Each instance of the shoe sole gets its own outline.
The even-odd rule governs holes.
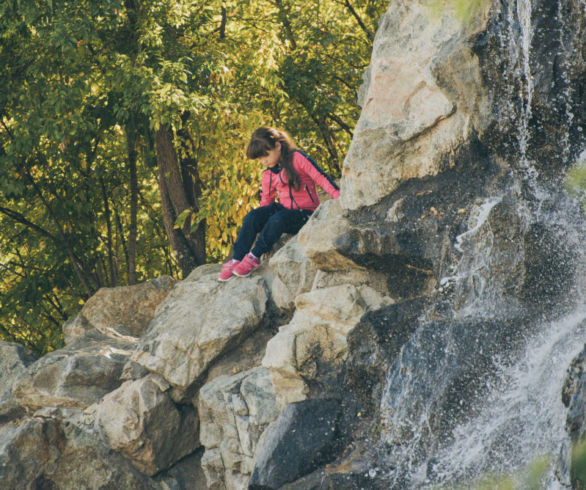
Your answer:
[[[241,277],[241,278],[250,276],[250,274],[254,271],[251,271],[246,274],[242,275],[234,272],[234,276]]]
[[[230,278],[224,279],[219,277],[216,279],[220,282],[226,282],[233,278],[234,277],[236,276],[233,275],[229,277]]]

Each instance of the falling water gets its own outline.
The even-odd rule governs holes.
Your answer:
[[[516,474],[519,468],[541,457],[547,458],[551,464],[543,479],[543,488],[557,488],[560,484],[553,475],[553,465],[567,436],[565,429],[565,412],[560,393],[568,366],[572,360],[583,348],[586,335],[586,305],[582,304],[571,314],[553,323],[545,325],[541,332],[529,343],[525,354],[519,362],[502,372],[499,385],[483,403],[484,407],[478,416],[457,427],[453,434],[455,443],[438,451],[434,468],[435,482],[452,482],[465,479],[470,480],[492,472]]]
[[[546,458],[550,463],[541,480],[540,488],[556,489],[569,486],[567,475],[554,475],[554,467],[568,438],[565,428],[566,411],[561,400],[561,388],[570,362],[583,349],[586,338],[586,270],[576,270],[577,283],[568,294],[572,296],[574,307],[569,311],[553,306],[547,319],[538,317],[527,320],[529,327],[519,352],[490,357],[491,375],[486,378],[485,385],[474,394],[475,400],[459,413],[460,421],[453,424],[448,434],[436,436],[438,414],[433,412],[444,402],[442,398],[442,378],[427,373],[457,371],[458,335],[467,328],[484,327],[484,318],[497,319],[505,286],[495,280],[493,269],[501,260],[489,219],[494,208],[503,202],[504,196],[500,195],[477,202],[471,212],[467,230],[458,236],[454,246],[456,258],[450,271],[440,282],[438,293],[452,296],[454,331],[441,331],[452,327],[449,322],[435,325],[432,320],[433,314],[428,315],[389,371],[381,406],[382,419],[386,433],[386,477],[393,488],[429,488],[460,483],[469,487],[472,481],[490,473],[520,475],[523,467],[539,458]],[[562,241],[576,253],[575,263],[586,269],[586,238],[583,223],[575,223],[572,218],[576,213],[572,205],[542,205],[551,196],[537,183],[538,175],[528,155],[531,142],[532,101],[534,91],[531,58],[533,8],[530,0],[513,0],[506,4],[507,32],[502,51],[511,54],[511,72],[503,77],[510,81],[508,115],[517,121],[518,165],[513,165],[517,182],[512,185],[519,230],[527,230],[534,222],[564,229]],[[531,202],[523,201],[520,181],[529,182]],[[573,117],[570,103],[566,102],[566,115],[570,125]],[[506,253],[524,253],[522,245]],[[567,91],[560,95],[568,102],[571,94]],[[560,145],[568,147],[570,134]],[[471,334],[467,341],[481,339]],[[508,257],[503,263],[516,263]],[[465,362],[473,362],[471,357],[464,357]],[[493,335],[501,335],[496,328]]]

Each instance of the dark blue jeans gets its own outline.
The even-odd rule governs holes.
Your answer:
[[[311,211],[294,210],[288,209],[278,203],[271,203],[270,205],[257,208],[246,215],[244,219],[236,241],[234,245],[234,253],[233,258],[240,261],[250,250],[256,237],[256,243],[252,252],[256,257],[260,258],[262,254],[269,252],[283,233],[296,234],[307,221],[312,213]]]

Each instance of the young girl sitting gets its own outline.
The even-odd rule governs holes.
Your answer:
[[[258,159],[267,169],[262,173],[260,207],[252,211],[245,216],[234,247],[233,259],[224,264],[218,278],[222,282],[234,276],[247,277],[259,264],[260,256],[270,251],[283,233],[296,234],[307,221],[312,213],[320,203],[316,188],[316,183],[333,198],[339,198],[340,191],[333,181],[327,176],[312,158],[296,148],[287,134],[270,127],[261,127],[252,134],[246,154],[249,159]],[[250,250],[257,236],[255,247]],[[279,202],[274,202],[277,197]]]

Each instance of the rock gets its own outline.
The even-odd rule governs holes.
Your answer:
[[[273,327],[269,326],[256,330],[239,345],[223,356],[217,359],[209,369],[205,377],[205,383],[209,383],[221,375],[230,376],[253,369],[260,366],[265,353],[267,343],[274,335]]]
[[[349,224],[347,219],[343,216],[343,212],[338,199],[322,203],[305,226],[301,229],[297,236],[298,244],[305,248],[305,253],[317,269],[332,272],[337,272],[355,269],[359,266],[338,252],[335,245],[335,239],[344,233]]]
[[[59,418],[34,417],[24,419],[19,425],[7,424],[0,428],[0,478],[3,488],[57,488],[65,490],[75,490],[81,488],[98,488],[155,489],[159,486],[137,470],[128,462],[105,446],[96,434],[82,428],[74,423],[63,421]]]
[[[339,400],[321,400],[308,400],[288,405],[264,433],[257,447],[254,468],[249,484],[249,489],[277,489],[311,472],[318,467],[333,460],[341,450],[337,424],[341,409]]]
[[[12,388],[14,383],[26,373],[26,367],[36,360],[36,356],[22,345],[14,343],[0,342],[0,425],[5,422],[21,416],[24,412],[22,407],[13,398]]]
[[[377,402],[382,396],[382,390],[390,365],[396,358],[404,344],[419,325],[418,320],[424,310],[426,298],[417,298],[387,306],[379,310],[368,312],[363,316],[358,324],[349,334],[347,338],[350,353],[346,365],[345,386],[355,394],[372,416],[377,407]]]
[[[184,281],[195,282],[205,276],[214,274],[217,275],[221,270],[223,264],[205,264],[198,267],[192,271]]]
[[[25,375],[16,382],[13,389],[15,399],[24,406],[34,409],[50,406],[55,407],[84,408],[97,401],[107,393],[117,388],[122,382],[121,377],[123,369],[131,354],[134,344],[108,339],[98,333],[94,332],[61,349],[49,353],[28,367]]]
[[[186,457],[172,467],[168,470],[161,473],[154,478],[160,485],[162,490],[203,490],[208,488],[207,485],[205,475],[201,466],[201,459],[205,450],[201,448],[194,453]]]
[[[581,441],[586,434],[586,346],[579,355],[573,360],[568,369],[568,373],[562,389],[562,401],[568,409],[566,424],[566,429],[573,443]]]
[[[312,291],[297,297],[296,302],[297,309],[290,323],[280,328],[278,334],[268,342],[262,365],[270,370],[278,400],[282,407],[289,403],[303,400],[309,396],[329,397],[333,395],[338,388],[337,379],[347,355],[347,335],[358,322],[363,314],[370,309],[376,309],[393,302],[390,298],[384,297],[367,286],[357,287],[347,284]]]
[[[258,440],[268,424],[277,418],[279,412],[269,372],[261,367],[232,376],[221,376],[201,387],[197,403],[201,422],[201,442],[207,448],[201,463],[206,475],[208,488],[224,488],[231,490],[245,489],[253,467],[253,460]]]
[[[288,310],[293,309],[295,297],[310,290],[317,271],[313,262],[309,260],[305,252],[305,248],[299,244],[296,237],[293,237],[287,244],[276,252],[270,260],[269,265],[273,271],[276,277],[273,281],[271,287],[271,296],[277,307],[281,309]]]
[[[586,451],[585,439],[586,435],[586,347],[573,359],[569,367],[566,379],[562,388],[562,402],[568,408],[566,420],[566,429],[571,441],[563,448],[557,463],[557,469],[561,476],[560,481],[564,481],[564,477],[570,477],[572,488],[582,488],[586,482],[584,470],[584,463]]]
[[[360,91],[359,100],[362,110],[344,165],[341,189],[341,204],[344,209],[355,209],[374,204],[387,195],[408,179],[435,175],[441,170],[441,155],[446,154],[465,140],[471,129],[470,123],[478,112],[486,113],[489,100],[482,80],[478,61],[465,43],[458,44],[454,41],[484,26],[488,18],[485,12],[479,11],[470,24],[464,25],[447,9],[437,12],[441,20],[436,19],[428,4],[402,1],[391,3],[389,11],[381,19],[373,47],[372,59]],[[456,66],[456,84],[443,84],[436,75],[436,65]],[[457,64],[453,62],[455,49],[459,58]]]
[[[222,283],[218,282],[215,274],[209,274],[197,280],[178,283],[157,309],[156,315],[147,332],[141,339],[132,359],[150,371],[161,375],[173,386],[184,392],[203,375],[213,361],[251,334],[260,324],[266,309],[267,293],[263,279],[259,276]]]
[[[156,308],[172,288],[175,282],[170,276],[163,276],[156,279],[138,285],[99,289],[86,303],[78,315],[72,320],[65,323],[63,328],[66,345],[93,329],[96,329],[106,335],[125,340],[129,336],[140,336],[146,329],[153,317]]]
[[[156,375],[151,375],[138,380],[125,382],[117,389],[106,395],[96,407],[96,420],[107,437],[112,448],[130,460],[142,472],[151,476],[170,467],[187,455],[192,453],[200,446],[198,435],[198,419],[193,409],[188,407],[177,408],[167,392],[170,386],[161,378]]]

